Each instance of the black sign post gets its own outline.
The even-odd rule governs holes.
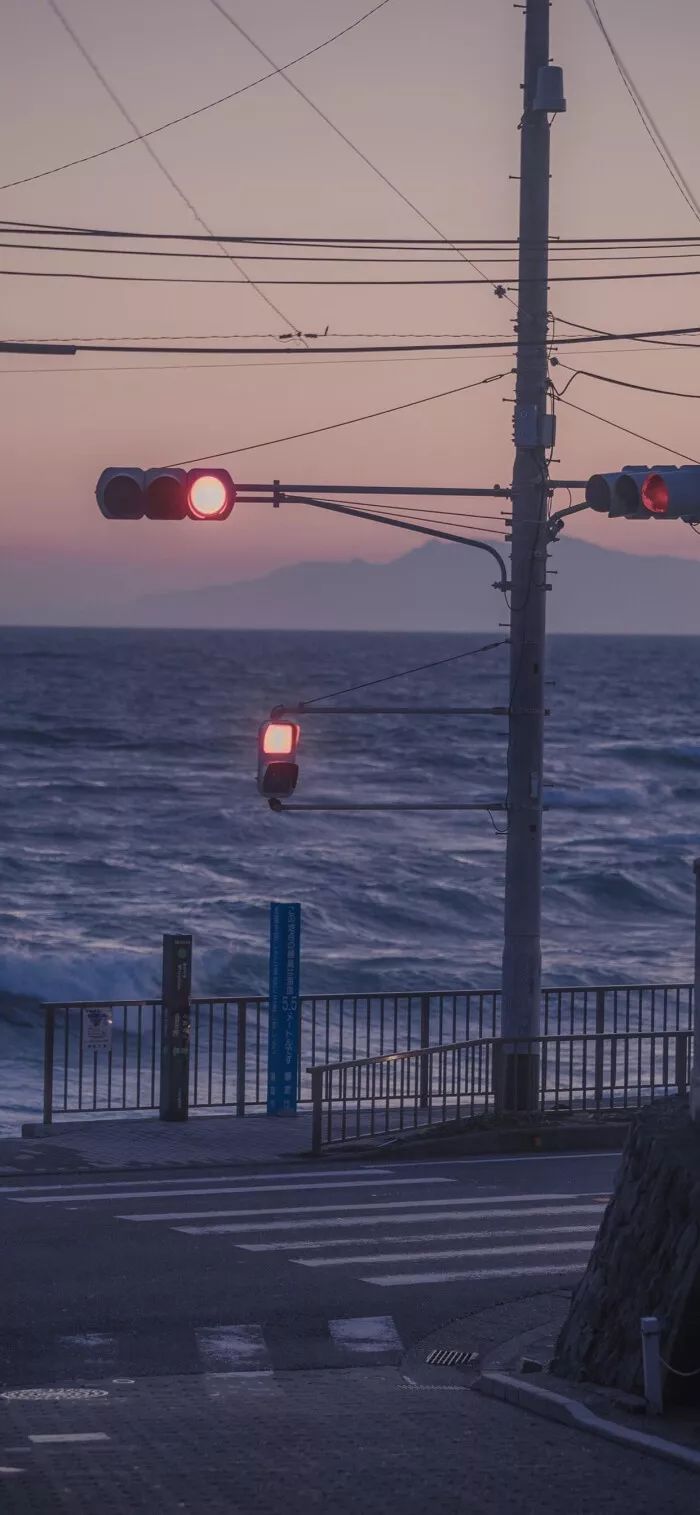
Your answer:
[[[163,941],[161,1056],[160,1099],[159,1111],[160,1120],[183,1121],[188,1119],[189,1079],[190,1004],[192,952],[192,936],[183,934],[164,934]]]

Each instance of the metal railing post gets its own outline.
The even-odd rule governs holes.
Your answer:
[[[430,996],[422,993],[420,1003],[420,1048],[428,1048],[430,1044]],[[429,1083],[430,1061],[427,1056],[420,1059],[420,1109],[427,1109],[429,1101]]]
[[[236,1116],[245,1116],[246,1098],[246,1068],[247,1046],[247,1004],[245,1000],[237,1000],[236,1081]]]
[[[595,1003],[595,1027],[596,1031],[594,1077],[594,1102],[596,1110],[600,1110],[603,1100],[604,1076],[604,1044],[605,1022],[605,989],[597,989]]]
[[[320,1154],[322,1148],[323,1104],[323,1083],[324,1069],[322,1065],[311,1069],[312,1125],[312,1154],[316,1156]]]
[[[500,1117],[505,1111],[505,1060],[503,1039],[493,1039],[491,1046],[492,1060],[493,1095],[494,1113]]]
[[[43,1121],[45,1125],[52,1125],[53,1105],[54,1051],[55,1027],[55,1010],[53,1005],[45,1005],[44,1010],[44,1059],[43,1074],[44,1078],[43,1099]]]
[[[688,1091],[689,1032],[678,1032],[675,1037],[676,1047],[675,1063],[676,1069],[676,1086],[679,1095],[686,1095]]]

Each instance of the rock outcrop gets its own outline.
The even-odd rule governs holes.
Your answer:
[[[674,1373],[664,1370],[664,1391],[667,1402],[700,1402],[700,1376],[680,1377],[700,1367],[700,1127],[690,1121],[687,1101],[678,1099],[647,1107],[632,1123],[614,1195],[605,1213],[585,1275],[573,1295],[570,1310],[556,1344],[551,1370],[559,1376],[601,1384],[636,1394],[643,1393],[640,1317],[657,1315],[662,1321],[661,1354]]]

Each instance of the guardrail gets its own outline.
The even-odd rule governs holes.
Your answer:
[[[161,999],[140,1000],[55,1002],[44,1006],[44,1124],[61,1115],[157,1110],[160,1081]],[[497,1037],[500,1023],[500,990],[483,990],[375,993],[303,996],[300,1000],[300,1055],[298,1097],[301,1105],[311,1103],[310,1067]],[[268,1008],[266,997],[233,995],[191,999],[190,1104],[193,1109],[233,1109],[239,1116],[266,1104]],[[542,992],[543,1034],[561,1036],[588,1032],[683,1031],[691,1026],[693,989],[687,984],[550,988]],[[111,1050],[97,1052],[87,1045],[86,1022],[89,1011],[106,1011],[111,1019]]]
[[[538,1086],[536,1114],[615,1111],[638,1107],[654,1099],[687,1092],[692,1052],[692,1034],[688,1029],[577,1034],[513,1039],[487,1038],[309,1068],[312,1088],[312,1149],[315,1154],[347,1142],[388,1136],[486,1116],[519,1113],[508,1101],[504,1067],[506,1054],[526,1054],[537,1059]]]

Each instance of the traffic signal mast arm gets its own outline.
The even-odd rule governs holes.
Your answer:
[[[505,563],[499,552],[489,543],[461,536],[457,534],[408,522],[400,518],[393,518],[346,505],[336,501],[322,500],[314,497],[283,492],[280,496],[280,502],[305,504],[313,507],[362,519],[431,537],[456,543],[464,546],[476,548],[486,552],[497,561],[500,571],[500,581],[493,586],[505,594],[509,586],[508,576]]]

